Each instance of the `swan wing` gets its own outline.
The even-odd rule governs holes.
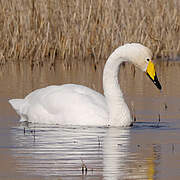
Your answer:
[[[76,125],[107,125],[108,118],[108,114],[106,102],[104,96],[97,92],[91,89],[84,86],[72,84],[67,84],[59,86],[49,86],[45,88],[39,89],[34,91],[25,97],[24,102],[21,106],[19,112],[22,120],[26,119],[28,121],[38,123],[65,124]]]

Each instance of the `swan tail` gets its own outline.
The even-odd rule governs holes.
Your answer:
[[[9,101],[9,102],[11,105],[15,110],[19,115],[20,113],[20,109],[23,103],[24,103],[24,99],[12,99],[10,100]]]

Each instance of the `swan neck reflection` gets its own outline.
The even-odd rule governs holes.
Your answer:
[[[104,140],[103,159],[103,176],[105,180],[116,180],[124,177],[126,173],[124,167],[125,169],[126,159],[127,155],[128,157],[129,138],[130,131],[129,128],[124,129],[114,128],[109,128],[107,132],[106,136]]]

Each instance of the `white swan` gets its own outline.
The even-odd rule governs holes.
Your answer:
[[[129,61],[138,67],[143,71],[147,73],[150,78],[159,89],[161,89],[161,86],[158,80],[155,72],[154,65],[151,60],[152,56],[150,49],[138,43],[133,43],[129,44],[126,44],[118,48],[111,54],[106,63],[104,68],[103,75],[103,82],[104,96],[101,94],[87,87],[80,85],[71,84],[67,84],[59,86],[49,86],[45,88],[35,90],[28,95],[23,99],[14,99],[8,100],[12,106],[20,116],[20,121],[27,121],[35,123],[45,123],[67,125],[76,125],[99,126],[128,126],[132,125],[132,120],[129,109],[123,98],[123,95],[120,88],[118,80],[118,76],[120,64],[125,61]]]

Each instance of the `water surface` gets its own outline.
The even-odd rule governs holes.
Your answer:
[[[121,66],[120,77],[120,83],[131,112],[136,115],[136,122],[133,128],[78,127],[46,126],[45,125],[19,124],[18,117],[8,103],[8,98],[21,98],[33,90],[53,84],[74,83],[85,85],[102,93],[102,74],[103,66],[100,65],[78,64],[70,68],[62,64],[58,61],[54,68],[45,63],[42,67],[36,66],[32,67],[26,63],[8,63],[1,67],[0,76],[0,154],[0,179],[7,179],[11,177],[14,179],[65,179],[112,179],[116,180],[121,179],[179,179],[180,175],[179,161],[180,154],[180,82],[178,78],[180,75],[180,63],[177,61],[172,62],[162,61],[157,62],[156,68],[159,79],[162,85],[162,92],[159,91],[146,76],[132,65],[128,64]],[[81,171],[86,166],[87,170]]]

